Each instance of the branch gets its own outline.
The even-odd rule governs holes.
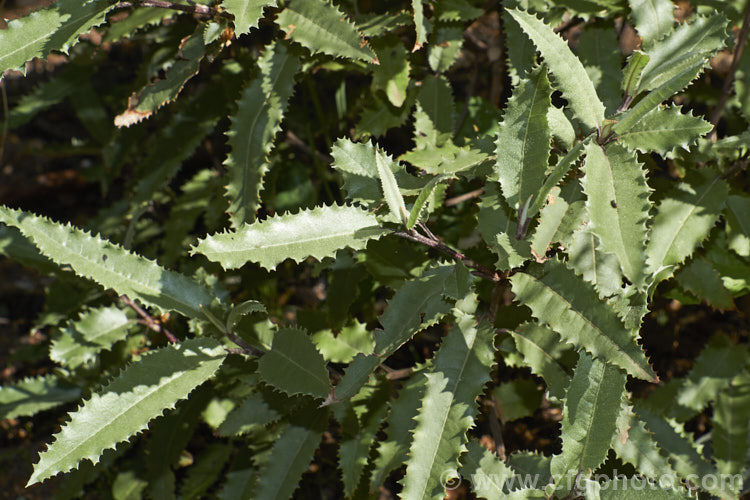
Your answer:
[[[223,17],[232,18],[231,14],[206,5],[192,3],[188,5],[178,4],[170,1],[162,0],[135,0],[131,1],[118,2],[114,8],[143,7],[149,7],[169,9],[191,14],[211,17],[218,15]]]
[[[147,327],[156,332],[163,333],[170,343],[177,343],[178,339],[162,325],[158,322],[136,303],[131,299],[125,295],[120,296],[122,301],[136,311],[136,312],[144,321]]]
[[[714,143],[717,138],[717,126],[726,103],[732,91],[736,73],[748,36],[748,32],[750,28],[750,2],[748,2],[745,9],[743,23],[738,36],[729,72],[723,86],[721,94],[717,103],[710,117],[710,123],[714,126],[708,137]]]

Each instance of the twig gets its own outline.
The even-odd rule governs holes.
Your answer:
[[[243,339],[236,335],[230,332],[226,332],[227,337],[233,342],[239,346],[240,346],[239,352],[234,349],[227,349],[228,352],[233,353],[237,353],[255,356],[258,357],[262,356],[264,352],[246,343]]]
[[[159,323],[135,302],[125,295],[119,296],[123,302],[136,311],[136,312],[145,322],[146,326],[152,330],[159,333],[163,333],[170,343],[177,343],[178,339],[165,327]]]
[[[720,97],[710,117],[710,123],[714,126],[708,137],[714,143],[717,138],[717,127],[725,105],[732,91],[736,73],[748,36],[748,32],[750,28],[750,1],[748,1],[745,10],[743,23],[738,36],[729,72],[724,83]]]
[[[330,164],[333,160],[333,158],[317,150],[314,150],[291,131],[287,131],[286,136],[286,140],[293,146],[299,149],[305,153],[311,156],[315,156],[319,159],[325,164]]]
[[[151,7],[168,9],[180,11],[186,13],[211,17],[215,15],[229,18],[232,16],[228,12],[222,11],[210,6],[192,3],[188,5],[180,4],[169,1],[161,0],[136,0],[130,1],[118,2],[114,8],[143,7]]]
[[[403,238],[420,243],[437,250],[441,252],[455,260],[460,261],[468,267],[474,269],[473,274],[493,282],[498,282],[502,279],[497,273],[486,267],[481,264],[477,263],[463,254],[449,247],[437,239],[432,239],[411,230],[407,232],[401,231],[394,231],[394,234]]]
[[[388,371],[386,375],[386,378],[391,381],[407,378],[413,371],[412,366],[407,368],[399,369]],[[385,365],[382,365],[385,369]]]
[[[480,188],[457,196],[452,198],[448,199],[444,202],[444,206],[448,206],[448,207],[456,205],[464,201],[480,196],[484,193],[484,188]]]

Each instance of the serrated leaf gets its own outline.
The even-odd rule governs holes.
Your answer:
[[[454,101],[450,82],[443,76],[428,75],[422,82],[417,99],[435,131],[439,134],[448,134],[452,135],[455,124],[455,116]]]
[[[201,253],[214,262],[218,262],[226,269],[241,268],[247,261],[256,262],[268,270],[272,270],[281,262],[289,258],[299,262],[311,256],[317,259],[334,256],[336,251],[342,248],[362,249],[370,239],[381,237],[386,231],[380,227],[374,215],[359,207],[347,205],[319,206],[312,210],[302,210],[296,214],[277,215],[269,218],[264,221],[242,226],[237,231],[214,234],[199,241],[193,248],[192,253]]]
[[[500,199],[493,185],[487,189],[487,194],[481,197],[479,212],[477,216],[478,220],[478,228],[482,237],[489,247],[498,257],[496,267],[501,270],[511,269],[519,266],[532,257],[528,240],[516,240],[515,235],[517,223],[511,219],[511,210]]]
[[[275,333],[273,338],[272,349],[263,356],[258,363],[258,372],[263,380],[269,384],[291,395],[303,393],[320,398],[324,398],[332,391],[324,358],[317,350],[315,345],[307,334],[301,330],[289,328],[282,328]]]
[[[547,113],[551,105],[551,96],[552,92],[544,67],[539,67],[532,71],[528,79],[521,80],[508,103],[496,139],[496,173],[502,187],[502,193],[509,205],[520,212],[527,200],[537,194],[544,182],[548,163],[551,134],[547,119]]]
[[[714,456],[719,474],[730,475],[742,474],[745,470],[749,431],[747,423],[750,419],[750,378],[746,369],[736,374],[732,379],[729,387],[719,393],[713,412],[712,425],[712,443]]]
[[[643,52],[636,50],[628,57],[626,65],[622,72],[621,89],[625,98],[633,98],[637,93],[642,73],[649,61],[649,56]]]
[[[396,293],[379,319],[383,329],[375,334],[376,346],[374,352],[369,355],[358,354],[346,371],[339,384],[335,387],[334,396],[337,401],[353,397],[365,383],[373,371],[416,333],[421,330],[436,323],[450,310],[450,306],[443,298],[447,280],[453,274],[455,266],[445,264],[435,268],[427,268],[419,278],[406,282]]]
[[[80,388],[70,385],[53,375],[45,375],[20,380],[16,383],[0,386],[0,419],[7,419],[30,416],[40,412],[74,400],[80,397],[81,392]]]
[[[359,31],[334,4],[325,1],[315,0],[293,0],[278,16],[276,21],[282,30],[286,32],[286,38],[295,41],[308,49],[313,53],[323,53],[336,57],[341,57],[368,62],[374,62],[375,55]]]
[[[707,304],[716,309],[721,310],[733,309],[735,306],[732,295],[724,286],[721,275],[717,269],[707,260],[703,258],[697,258],[692,260],[676,274],[676,278],[681,287],[695,296],[700,300],[705,300]]]
[[[645,90],[653,90],[671,80],[688,66],[692,65],[691,61],[697,57],[708,58],[725,45],[727,20],[720,12],[708,17],[698,17],[691,23],[685,23],[678,26],[669,35],[655,43],[645,51],[650,59],[643,71],[638,88],[638,92]]]
[[[549,125],[552,136],[557,141],[566,149],[571,149],[575,143],[576,137],[575,130],[562,109],[553,105],[549,107],[547,115],[547,121]]]
[[[617,367],[601,360],[594,359],[586,352],[580,350],[578,363],[574,371],[571,382],[567,389],[563,410],[562,431],[562,454],[552,457],[551,470],[553,475],[560,478],[581,473],[583,477],[588,477],[606,458],[610,443],[610,437],[615,433],[617,420],[625,393],[626,374]]]
[[[285,500],[291,497],[298,485],[299,479],[307,468],[319,444],[328,422],[329,414],[327,410],[311,407],[296,412],[291,418],[289,426],[283,430],[279,438],[274,442],[266,466],[259,472],[258,477],[263,478],[253,493],[253,498],[260,500]]]
[[[560,363],[559,358],[562,352],[566,350],[566,345],[561,343],[559,335],[547,326],[534,322],[527,322],[510,331],[518,351],[522,357],[522,363],[530,368],[531,372],[542,377],[547,385],[550,395],[561,400],[565,394],[565,390],[571,378],[564,366]]]
[[[222,363],[226,354],[223,347],[218,341],[208,338],[196,338],[149,352],[88,400],[75,412],[71,414],[72,420],[63,426],[61,432],[55,435],[55,441],[42,453],[28,484],[35,484],[61,472],[66,472],[76,467],[81,460],[87,459],[96,464],[103,451],[144,430],[150,420],[160,415],[164,409],[173,407],[176,402],[187,397],[192,390],[212,376]]]
[[[413,13],[413,17],[416,33],[416,37],[415,44],[412,50],[414,52],[422,48],[431,30],[432,25],[425,15],[424,12],[423,0],[411,0]]]
[[[238,103],[237,111],[230,117],[231,125],[227,133],[228,143],[232,150],[224,162],[230,179],[225,190],[230,202],[229,210],[232,227],[238,228],[245,222],[252,222],[259,205],[259,194],[263,185],[263,179],[269,168],[267,156],[274,147],[274,138],[280,128],[290,98],[294,89],[294,76],[300,67],[300,61],[283,43],[277,42],[266,49],[259,61],[261,76],[252,81],[243,91]]]
[[[587,197],[586,207],[590,221],[589,230],[598,236],[602,250],[616,256],[624,274],[637,289],[644,288],[646,277],[645,252],[648,232],[646,224],[651,206],[649,199],[650,189],[646,181],[645,171],[633,153],[618,145],[611,145],[604,149],[592,141],[586,148],[585,176],[582,180],[582,185]]]
[[[438,20],[443,21],[467,21],[472,20],[482,15],[483,11],[480,9],[473,6],[466,0],[438,0],[435,5],[435,15]]]
[[[434,39],[430,45],[428,57],[428,63],[431,69],[437,73],[445,73],[456,61],[461,50],[463,42],[463,28],[455,26],[438,26],[434,32]]]
[[[597,249],[599,243],[596,235],[591,232],[585,226],[573,234],[567,250],[569,258],[566,265],[585,280],[594,286],[600,297],[608,297],[614,295],[621,290],[622,278],[620,265],[616,256]]]
[[[65,53],[77,42],[79,35],[88,32],[91,28],[104,22],[106,13],[114,6],[108,0],[62,0],[47,8],[38,10],[22,18],[9,21],[7,29],[0,31],[0,75],[9,69],[21,69],[25,75],[24,64],[36,57],[44,59],[53,51],[61,51]]]
[[[40,217],[20,210],[11,209],[1,206],[0,211],[0,221],[17,228],[38,247],[41,252],[59,265],[69,265],[79,275],[92,280],[107,288],[112,288],[119,294],[123,294],[164,311],[173,310],[192,318],[204,318],[200,306],[207,306],[215,299],[210,291],[202,285],[184,275],[163,268],[154,262],[124,249],[104,239],[68,225],[57,224],[44,217]]]
[[[548,175],[539,191],[532,201],[526,213],[527,220],[535,217],[539,212],[547,201],[547,197],[554,187],[558,185],[568,172],[572,166],[576,163],[583,154],[584,148],[588,141],[585,140],[572,147],[565,156],[559,160],[552,172]]]
[[[391,35],[371,42],[378,59],[379,65],[374,66],[372,71],[373,75],[372,88],[383,90],[391,104],[396,107],[401,107],[406,100],[409,81],[410,64],[407,55],[407,51],[402,42],[398,37]]]
[[[219,427],[217,431],[220,436],[228,436],[244,434],[261,427],[282,417],[275,409],[269,406],[260,393],[253,393],[238,406],[229,413],[226,418]]]
[[[633,19],[635,28],[642,41],[642,47],[646,48],[658,41],[662,39],[673,30],[675,22],[674,10],[675,6],[671,0],[631,0],[631,15]]]
[[[632,407],[627,406],[624,410],[628,412],[628,426],[626,434],[614,433],[611,440],[611,445],[617,456],[624,462],[633,465],[640,472],[646,476],[656,478],[669,475],[674,473],[667,459],[663,456],[654,440],[652,433],[646,430],[644,423],[633,412]]]
[[[601,358],[620,367],[635,377],[650,380],[657,379],[634,335],[622,323],[613,309],[600,301],[594,289],[557,260],[550,260],[543,266],[533,266],[529,269],[533,274],[518,272],[511,279],[512,288],[517,301],[531,308],[533,315],[541,321],[547,323],[560,334],[564,341],[585,349],[597,358]]]
[[[415,201],[409,214],[409,217],[406,223],[407,229],[412,229],[422,218],[422,214],[425,210],[427,203],[428,203],[440,182],[445,180],[445,177],[437,176],[430,181],[420,193]]]
[[[375,343],[372,334],[367,328],[366,324],[361,323],[354,318],[353,324],[345,326],[335,335],[329,330],[323,330],[312,335],[312,339],[315,343],[317,348],[327,361],[338,363],[350,363],[358,353],[369,353],[374,349]]]
[[[618,134],[619,140],[630,149],[645,153],[650,152],[655,152],[663,156],[678,147],[685,149],[699,138],[707,133],[712,129],[712,125],[706,121],[689,113],[683,114],[680,106],[656,107],[648,113],[636,124],[626,132]]]
[[[580,61],[572,52],[565,41],[558,35],[546,23],[535,16],[524,11],[513,9],[506,9],[509,13],[529,36],[541,54],[565,97],[568,101],[575,116],[585,125],[591,129],[599,128],[604,119],[605,108],[598,97],[593,84],[586,74],[585,69]]]
[[[50,348],[50,359],[70,368],[74,368],[92,361],[96,358],[97,353],[124,338],[129,328],[134,322],[128,318],[124,312],[115,306],[108,306],[90,310],[82,314],[78,320],[72,322],[61,331],[61,335],[54,338]]]
[[[496,456],[487,450],[475,440],[470,440],[467,445],[467,452],[461,458],[462,464],[458,472],[463,476],[471,481],[472,490],[478,497],[488,499],[505,498],[504,484],[515,474],[513,470]]]
[[[548,203],[541,211],[538,224],[531,239],[531,250],[538,260],[543,259],[548,249],[560,232],[563,222],[569,214],[570,205],[560,196],[560,189],[556,187],[547,195]]]
[[[605,28],[588,28],[583,30],[578,41],[578,55],[606,109],[607,116],[615,112],[621,101],[621,96],[619,90],[620,84],[622,55],[615,30]]]
[[[648,483],[642,478],[635,476],[628,478],[624,476],[619,476],[608,480],[602,485],[597,498],[600,500],[689,500],[693,497],[690,492],[678,486],[674,487],[665,481],[665,485],[658,482],[652,484]]]
[[[708,235],[718,219],[728,195],[728,185],[711,168],[704,168],[697,170],[691,170],[685,180],[669,190],[659,205],[653,221],[649,243],[646,250],[649,268],[654,272],[661,268],[682,263]]]
[[[738,195],[733,195],[728,197],[725,212],[728,246],[738,254],[744,257],[750,257],[750,197]]]
[[[393,163],[393,159],[378,148],[375,152],[375,162],[382,191],[386,202],[393,217],[397,220],[399,220],[405,225],[409,217],[409,215],[406,209],[404,200],[393,172],[390,164]]]
[[[224,466],[229,459],[234,448],[228,443],[212,443],[198,456],[193,464],[187,469],[185,478],[180,487],[180,499],[191,500],[205,498],[208,490],[218,479]]]
[[[275,7],[277,4],[276,0],[222,0],[221,5],[226,11],[234,16],[234,21],[235,31],[238,36],[249,32],[250,29],[258,27],[258,22],[263,16],[263,10],[267,7]]]
[[[414,438],[410,449],[402,494],[403,498],[443,498],[445,491],[441,476],[446,470],[457,469],[459,456],[465,449],[467,438],[466,433],[474,424],[474,419],[477,413],[476,401],[485,383],[490,380],[489,371],[494,362],[494,330],[486,323],[477,323],[474,313],[476,309],[476,295],[470,294],[457,303],[453,313],[456,318],[456,324],[446,337],[436,355],[433,369],[427,375],[427,383],[422,405],[416,418],[417,424],[413,432]]]

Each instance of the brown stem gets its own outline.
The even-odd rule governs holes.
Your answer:
[[[484,188],[480,188],[448,199],[444,202],[444,206],[450,207],[473,198],[481,196],[484,192]]]
[[[262,356],[264,352],[246,343],[243,339],[236,335],[230,332],[226,332],[226,334],[229,339],[240,347],[239,353],[258,357]],[[228,352],[236,352],[236,350],[227,349]]]
[[[743,23],[738,36],[729,72],[725,80],[720,97],[710,117],[710,123],[714,126],[709,135],[710,142],[715,142],[717,138],[717,126],[722,114],[725,104],[732,92],[734,82],[736,73],[748,36],[748,32],[750,28],[750,0],[748,0],[745,9]]]
[[[131,1],[118,2],[114,8],[141,7],[151,7],[168,9],[180,11],[186,13],[212,17],[217,14],[223,17],[232,17],[229,13],[222,11],[210,6],[199,4],[193,4],[187,5],[179,4],[164,0],[135,0]]]
[[[144,321],[146,325],[152,330],[159,333],[163,333],[164,335],[170,343],[177,343],[178,339],[165,327],[158,322],[135,302],[125,295],[121,295],[121,300],[135,311]]]

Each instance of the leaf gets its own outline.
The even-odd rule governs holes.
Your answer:
[[[625,394],[626,374],[615,366],[593,358],[584,351],[580,351],[578,363],[576,367],[564,401],[562,427],[562,454],[552,457],[551,468],[553,476],[562,478],[557,481],[559,486],[565,476],[581,473],[583,477],[589,477],[604,461],[609,450],[610,440],[616,429],[616,423]]]
[[[404,488],[401,495],[405,498],[443,498],[445,492],[442,476],[446,470],[458,468],[458,456],[466,449],[467,438],[466,433],[474,424],[474,419],[477,413],[476,400],[485,384],[490,380],[489,372],[494,362],[494,331],[487,322],[478,324],[474,315],[477,298],[473,293],[457,303],[453,313],[456,318],[456,325],[449,332],[435,357],[434,368],[426,375],[427,383],[422,405],[416,418],[417,424],[414,430],[414,437],[410,450],[405,477],[402,481]]]
[[[571,149],[574,145],[576,138],[575,130],[562,109],[553,105],[548,108],[547,119],[551,133],[554,139],[560,143],[565,149]]]
[[[78,320],[70,323],[53,341],[50,348],[50,359],[70,368],[74,368],[94,361],[101,350],[109,348],[116,342],[125,338],[129,328],[134,324],[120,308],[109,306],[89,310],[82,314]]]
[[[76,467],[81,460],[87,459],[96,465],[102,452],[144,430],[150,420],[160,415],[164,409],[173,407],[176,402],[187,397],[191,391],[211,377],[222,363],[226,354],[223,347],[218,341],[208,338],[198,338],[188,340],[146,353],[141,359],[127,368],[116,378],[88,400],[75,412],[71,414],[71,421],[64,425],[46,451],[41,453],[28,485],[40,482],[60,472],[66,472]]]
[[[367,328],[366,324],[361,323],[355,318],[352,325],[345,326],[335,335],[329,330],[320,331],[312,335],[312,339],[315,343],[317,348],[327,361],[338,363],[350,363],[357,354],[362,353],[372,352],[375,344],[371,333]]]
[[[301,61],[282,43],[277,42],[266,49],[259,61],[261,76],[252,81],[243,91],[238,103],[237,111],[230,117],[231,125],[227,133],[228,141],[231,151],[224,162],[230,179],[225,190],[230,202],[228,210],[233,229],[240,228],[243,222],[251,223],[259,206],[259,194],[263,185],[263,179],[269,168],[267,156],[274,147],[274,138],[281,128],[281,124],[294,88],[294,76],[300,68]]]
[[[711,168],[705,168],[698,170],[691,170],[685,180],[670,189],[659,205],[652,226],[650,240],[646,250],[649,268],[654,272],[664,267],[682,263],[708,235],[718,219],[728,195],[728,185]]]
[[[275,7],[277,4],[276,0],[222,0],[221,5],[226,11],[234,16],[234,22],[235,30],[238,36],[249,32],[251,28],[258,28],[258,22],[263,16],[263,10],[268,7]]]
[[[547,201],[547,197],[554,187],[558,185],[568,172],[581,156],[588,141],[585,140],[575,145],[564,157],[560,159],[554,169],[547,177],[538,193],[534,198],[527,212],[527,220],[535,217],[539,212]]]
[[[620,104],[622,98],[620,94],[621,61],[622,55],[615,30],[600,28],[588,28],[583,30],[578,41],[578,55],[597,92],[605,106],[607,115],[613,114]]]
[[[624,462],[633,465],[640,472],[649,477],[657,478],[675,474],[667,459],[663,456],[654,440],[653,434],[646,429],[642,420],[632,413],[632,407],[628,406],[626,410],[628,414],[628,428],[625,434],[616,433],[612,435],[611,445],[617,456]]]
[[[107,288],[112,288],[119,294],[123,294],[164,311],[173,310],[192,318],[204,318],[200,306],[208,306],[214,299],[212,293],[202,285],[184,275],[163,268],[154,262],[124,249],[104,239],[68,225],[57,224],[44,217],[40,217],[20,210],[11,209],[1,206],[0,211],[0,222],[17,228],[38,247],[41,252],[59,265],[69,265],[79,275],[92,280]]]
[[[549,149],[551,134],[547,119],[547,114],[550,107],[552,91],[544,67],[538,67],[532,71],[528,79],[522,79],[508,103],[496,139],[496,173],[502,187],[502,193],[509,205],[520,212],[525,203],[537,193],[544,182],[549,159]]]
[[[655,152],[663,156],[678,147],[687,150],[689,146],[712,129],[712,125],[706,121],[689,113],[683,114],[680,106],[673,106],[663,107],[659,106],[647,113],[640,121],[627,131],[618,135],[619,140],[630,149],[645,153],[650,152]]]
[[[80,398],[81,390],[77,387],[70,385],[53,375],[45,375],[29,378],[25,378],[15,383],[0,387],[0,419],[12,419],[29,416]]]
[[[415,44],[412,50],[413,53],[422,48],[422,47],[426,41],[432,26],[429,20],[425,17],[424,13],[423,0],[411,0],[413,13],[413,17],[416,33],[416,37]]]
[[[708,58],[725,45],[727,20],[720,12],[708,17],[698,17],[690,24],[686,23],[679,25],[669,35],[655,43],[645,51],[650,59],[642,73],[637,92],[656,89],[683,72],[685,68],[692,65],[692,61],[696,58]]]
[[[587,127],[592,129],[600,127],[604,119],[605,108],[598,97],[593,84],[586,74],[583,64],[572,52],[565,41],[553,31],[551,27],[533,15],[517,9],[506,9],[509,13],[529,36],[541,54],[565,97],[568,101],[575,116]]]
[[[728,196],[726,209],[724,213],[726,221],[727,237],[729,247],[738,254],[744,257],[750,257],[750,197],[738,195]]]
[[[544,259],[547,251],[553,243],[560,242],[567,248],[570,239],[574,232],[583,224],[585,217],[583,200],[577,200],[569,204],[561,194],[561,190],[556,187],[547,195],[548,202],[541,211],[538,224],[531,239],[531,249],[539,260]]]
[[[407,56],[407,52],[401,40],[393,34],[370,42],[380,64],[374,66],[372,70],[373,77],[372,88],[383,90],[391,104],[396,107],[402,107],[406,100],[409,81],[410,64]]]
[[[229,413],[226,418],[219,427],[217,431],[220,436],[242,435],[263,427],[268,424],[281,418],[281,415],[265,401],[260,393],[253,393],[238,406]]]
[[[635,377],[653,381],[657,379],[634,335],[621,323],[614,310],[599,300],[594,289],[557,260],[550,260],[543,266],[533,266],[529,269],[533,274],[518,272],[511,279],[512,288],[517,301],[531,308],[534,317],[549,324],[559,334],[564,341],[583,348],[597,358],[601,358],[620,367]]]
[[[180,487],[180,498],[185,500],[194,499],[205,498],[207,492],[212,485],[216,482],[220,475],[222,470],[229,459],[232,452],[232,446],[226,443],[211,443],[197,458],[195,462],[187,469],[186,476]]]
[[[748,427],[747,423],[750,419],[750,378],[746,369],[735,374],[729,386],[720,392],[714,407],[712,423],[712,447],[719,474],[733,476],[745,472],[746,454],[748,447]],[[739,491],[739,488],[731,488],[735,491]]]
[[[479,232],[491,251],[497,255],[496,267],[500,270],[506,270],[518,267],[531,258],[529,242],[515,239],[516,222],[511,219],[511,210],[499,198],[494,186],[488,186],[487,193],[481,197],[479,212],[477,216]]]
[[[547,385],[550,395],[558,399],[562,399],[571,378],[566,369],[558,359],[567,346],[561,343],[559,335],[547,326],[534,322],[526,322],[510,331],[517,350],[521,356],[522,363],[530,368],[531,372],[542,377]]]
[[[473,491],[478,497],[487,499],[506,498],[506,493],[503,486],[514,474],[514,470],[484,448],[478,441],[470,440],[467,446],[467,453],[461,456],[462,465],[459,470],[460,474],[471,481]]]
[[[624,476],[618,476],[611,479],[607,478],[606,482],[602,486],[598,496],[599,500],[687,500],[694,498],[689,491],[679,487],[671,485],[665,481],[663,485],[660,481],[654,484],[646,482],[642,477],[634,476],[628,478]]]
[[[46,59],[52,51],[61,51],[67,54],[70,48],[77,43],[79,35],[87,32],[93,27],[105,23],[105,15],[114,6],[108,0],[62,0],[49,7],[32,12],[27,16],[9,21],[7,29],[0,31],[0,75],[9,69],[19,69],[25,74],[24,64],[36,57]]]
[[[707,260],[703,258],[697,258],[692,260],[677,273],[676,278],[681,287],[695,296],[700,300],[705,300],[712,308],[720,310],[726,310],[735,308],[732,295],[724,286],[721,275],[717,269]]]
[[[438,26],[434,32],[434,39],[429,48],[428,63],[431,69],[437,73],[446,73],[456,61],[463,45],[463,28],[455,26]]]
[[[651,206],[649,199],[650,189],[646,181],[645,171],[633,153],[618,145],[610,145],[605,150],[594,142],[587,144],[586,152],[585,175],[581,182],[587,197],[586,207],[590,221],[589,230],[598,236],[601,250],[616,255],[624,274],[637,289],[642,289],[645,285],[645,254],[648,232],[646,224]]]
[[[440,183],[446,179],[440,175],[432,179],[419,194],[409,214],[409,217],[406,223],[407,229],[412,229],[422,218],[422,214],[425,210],[426,206]]]
[[[354,24],[350,22],[338,8],[329,2],[317,0],[293,0],[278,16],[276,21],[282,30],[286,32],[286,38],[295,41],[310,50],[313,54],[324,53],[334,57],[341,57],[368,62],[374,62],[375,55]]]
[[[307,334],[301,330],[289,328],[281,328],[274,335],[271,350],[261,357],[258,363],[258,373],[265,382],[291,395],[302,393],[323,399],[331,392],[331,387],[325,361]]]
[[[675,22],[674,10],[675,6],[671,0],[632,0],[631,5],[631,15],[633,19],[635,28],[642,40],[642,47],[647,48],[662,39],[673,30]]]
[[[467,21],[472,20],[482,15],[483,11],[480,9],[473,6],[466,0],[439,0],[435,5],[435,15],[438,20],[443,21]]]
[[[220,264],[226,269],[241,268],[247,261],[256,262],[268,270],[272,270],[280,263],[289,258],[299,262],[311,256],[318,259],[335,255],[336,250],[347,247],[357,250],[365,247],[368,240],[382,236],[386,231],[379,227],[374,215],[359,207],[347,205],[318,206],[312,210],[302,210],[296,214],[277,215],[260,222],[245,225],[233,232],[218,233],[202,239],[193,247],[192,254],[199,253]]]
[[[644,69],[650,59],[648,55],[636,49],[627,59],[627,63],[622,72],[623,76],[621,82],[621,89],[625,98],[633,98],[637,94],[641,76]]]
[[[390,164],[393,163],[393,159],[378,149],[375,150],[375,162],[384,198],[388,206],[391,213],[396,220],[400,220],[405,225],[409,216],[403,198]]]
[[[297,487],[300,478],[307,468],[319,444],[328,422],[329,415],[327,410],[311,407],[296,412],[291,418],[290,425],[282,431],[281,435],[273,444],[267,464],[258,474],[260,479],[252,497],[258,500],[284,500],[290,498]]]
[[[537,381],[532,378],[521,378],[505,382],[492,389],[492,394],[495,400],[499,403],[496,407],[500,419],[503,424],[513,420],[532,416],[541,405],[544,391],[539,389]]]
[[[574,233],[567,250],[569,258],[566,265],[584,279],[595,287],[600,297],[608,297],[616,294],[621,290],[622,282],[622,277],[620,265],[616,256],[597,249],[599,245],[597,236],[584,227]]]

